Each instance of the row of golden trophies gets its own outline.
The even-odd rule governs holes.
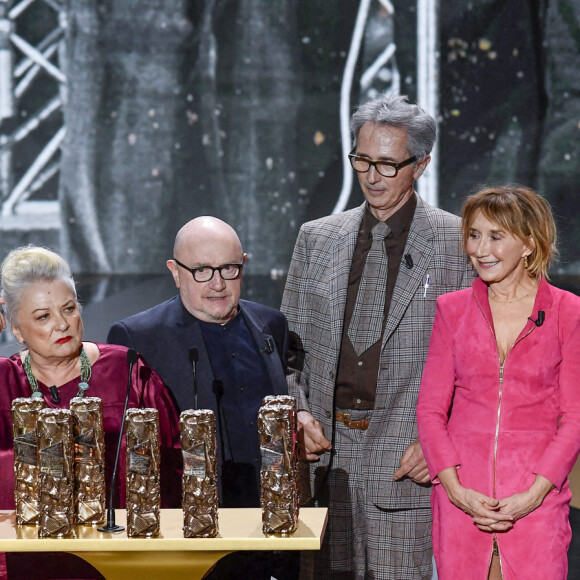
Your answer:
[[[42,398],[18,398],[12,402],[16,517],[17,524],[37,524],[39,537],[59,537],[71,535],[74,525],[96,525],[104,522],[106,509],[105,450],[101,399],[94,397],[78,397],[71,400],[69,409],[47,409]],[[287,396],[270,396],[265,398],[258,414],[258,426],[262,459],[261,484],[262,525],[264,534],[290,534],[296,530],[299,515],[297,484],[296,413],[295,399]],[[180,431],[183,462],[183,485],[182,506],[184,518],[184,537],[215,537],[218,533],[218,498],[215,418],[212,410],[187,410],[180,415]],[[126,434],[126,503],[128,536],[156,536],[160,530],[160,456],[158,410],[154,409],[127,409],[124,427]]]

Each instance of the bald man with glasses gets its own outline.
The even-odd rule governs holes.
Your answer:
[[[239,239],[233,228],[216,217],[204,216],[191,220],[180,229],[175,240],[173,256],[167,263],[179,292],[176,296],[150,309],[115,323],[109,331],[107,342],[135,348],[158,373],[170,389],[180,411],[197,408],[213,410],[215,414],[218,449],[218,482],[221,507],[259,507],[261,462],[257,426],[257,415],[263,396],[287,394],[286,363],[288,329],[285,316],[279,311],[257,303],[240,299],[243,269],[246,259]],[[298,552],[236,552],[219,561],[208,578],[215,580],[244,577],[260,580],[295,580],[298,569]]]
[[[109,331],[108,342],[135,348],[159,374],[170,389],[180,411],[194,408],[211,409],[215,412],[218,443],[221,507],[259,507],[259,486],[260,454],[257,432],[257,413],[264,395],[287,393],[285,374],[287,345],[287,321],[282,313],[266,306],[240,299],[243,269],[246,258],[239,239],[233,228],[216,217],[204,216],[192,220],[181,228],[176,236],[173,257],[166,261],[179,292],[170,300],[114,324]]]

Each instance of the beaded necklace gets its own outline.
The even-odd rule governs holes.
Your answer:
[[[78,392],[76,396],[83,398],[86,390],[90,389],[88,384],[92,374],[92,370],[90,360],[83,348],[81,346],[80,351],[81,372],[80,377],[81,381],[78,386],[79,388]],[[23,364],[28,380],[32,390],[32,397],[37,398],[42,398],[43,396],[39,389],[38,382],[32,371],[31,366],[30,354],[27,354]]]

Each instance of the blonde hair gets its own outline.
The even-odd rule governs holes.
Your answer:
[[[74,281],[68,263],[58,254],[46,248],[32,245],[15,248],[6,256],[1,266],[1,284],[2,288],[1,295],[4,300],[7,319],[12,323],[16,323],[16,317],[24,291],[33,284],[39,281],[47,281],[62,280],[69,285],[76,299],[77,295]]]
[[[557,232],[551,209],[547,201],[530,188],[516,184],[512,185],[485,187],[468,197],[464,203],[462,210],[462,229],[464,248],[468,240],[470,229],[477,211],[481,211],[486,218],[499,225],[508,233],[520,239],[524,244],[528,245],[531,237],[533,241],[533,249],[528,258],[528,265],[527,272],[533,279],[542,276],[547,278],[548,269],[552,261],[557,255]]]

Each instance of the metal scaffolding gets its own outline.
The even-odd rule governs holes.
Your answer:
[[[32,214],[50,215],[51,219],[35,220],[40,226],[51,227],[59,222],[59,206],[54,178],[59,172],[60,149],[65,133],[62,110],[66,97],[66,77],[63,71],[66,18],[64,0],[0,0],[0,227],[13,227]],[[340,117],[343,164],[343,184],[333,212],[342,211],[347,205],[352,190],[353,176],[347,157],[351,147],[349,124],[351,110],[351,96],[357,63],[363,46],[373,32],[369,30],[374,20],[368,16],[374,7],[381,11],[381,31],[374,31],[376,41],[379,36],[382,46],[365,65],[359,81],[359,94],[363,99],[373,97],[379,90],[400,93],[401,80],[396,61],[397,48],[394,41],[395,9],[390,0],[360,0],[359,7],[341,86]],[[438,117],[437,0],[417,0],[417,79],[418,101],[434,118]],[[431,204],[437,205],[437,151],[435,147],[429,170],[421,179],[421,195]],[[42,39],[31,39],[29,29],[39,29],[25,25],[39,8],[47,12]],[[32,141],[34,154],[16,162],[15,151],[27,140]],[[36,107],[31,113],[22,103],[32,92],[38,96],[33,101]],[[52,184],[52,191],[47,191],[48,184]],[[34,195],[35,202],[27,201]]]
[[[42,215],[42,219],[31,220],[46,228],[58,224],[59,205],[55,194],[57,186],[52,178],[59,172],[60,147],[65,135],[62,110],[66,95],[66,78],[61,67],[64,57],[64,33],[66,22],[64,3],[60,0],[0,0],[0,212],[3,227],[16,227],[28,217]],[[22,157],[16,154],[28,143],[33,154]],[[48,183],[52,183],[52,191],[47,191]],[[28,200],[34,193],[36,198],[34,202]]]

